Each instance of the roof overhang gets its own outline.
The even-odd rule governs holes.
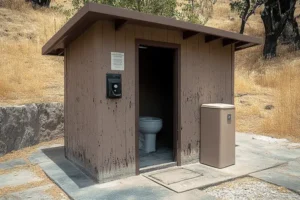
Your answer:
[[[93,3],[88,3],[83,7],[42,47],[42,55],[64,55],[64,48],[83,33],[88,28],[98,20],[111,20],[115,22],[115,29],[118,30],[126,23],[143,25],[152,27],[165,28],[181,31],[183,39],[186,39],[200,33],[205,35],[205,42],[210,42],[221,38],[224,46],[232,44],[235,44],[235,51],[262,44],[262,40],[263,39],[226,31],[205,26],[186,22],[170,18],[142,13],[121,8],[119,8]]]

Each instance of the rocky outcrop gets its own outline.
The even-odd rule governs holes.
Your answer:
[[[63,104],[57,103],[43,103],[39,104],[31,104],[27,105],[17,106],[0,107],[0,156],[12,151],[15,150],[34,145],[40,142],[47,141],[63,136],[64,130],[64,111]]]

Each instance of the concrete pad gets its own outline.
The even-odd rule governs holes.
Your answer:
[[[39,164],[46,174],[65,192],[73,199],[88,200],[92,199],[111,200],[121,199],[140,200],[140,199],[147,200],[162,200],[175,199],[178,194],[142,176],[135,176],[102,184],[96,183],[83,173],[74,165],[68,160],[64,158],[63,150],[58,148],[47,151],[43,150],[40,155],[39,159],[44,161]],[[200,199],[207,200],[215,198],[202,192],[203,193],[195,192],[190,192],[185,194],[179,194],[183,197],[188,197],[182,199]]]
[[[152,172],[144,174],[143,175],[148,178],[174,191],[179,193],[198,188],[205,187],[228,180],[235,178],[235,176],[218,171],[213,168],[204,165],[196,164],[186,165],[181,168],[177,167],[170,169],[159,170],[158,172]],[[176,181],[169,183],[164,180],[175,180],[178,175],[178,171],[184,169],[194,173],[192,173],[190,178],[185,177],[184,175]],[[154,179],[155,175],[159,175],[161,174],[164,176],[159,176],[159,178],[155,178]],[[200,174],[194,178],[192,175],[196,174]],[[162,181],[158,179],[163,179]]]
[[[0,163],[0,169],[7,170],[5,169],[10,169],[18,166],[25,165],[27,164],[25,160],[23,159],[12,159],[14,160],[10,160],[5,162]]]
[[[273,184],[285,187],[295,192],[300,193],[300,160],[295,160],[297,161],[292,161],[287,164],[274,168],[267,170],[266,170],[251,174],[251,176],[255,177]]]
[[[50,159],[54,159],[56,160],[60,159],[64,159],[64,146],[62,145],[53,145],[53,147],[47,147],[49,148],[43,147],[42,147],[36,152],[35,152],[28,157],[28,158],[32,164],[37,164],[50,161],[48,156],[47,156],[48,154],[51,158]]]
[[[172,169],[165,169],[160,171],[149,173],[143,174],[148,178],[159,183],[172,190],[178,192],[182,192],[197,188],[202,188],[217,184],[236,178],[244,176],[248,174],[278,166],[286,162],[282,161],[271,158],[266,157],[252,152],[243,148],[237,147],[236,150],[236,164],[223,169],[219,169],[208,166],[201,164],[195,164],[182,166],[182,169],[187,169],[196,174],[200,174],[203,176],[197,176],[193,177],[191,173],[185,176],[184,172],[181,177],[173,170],[177,170],[181,168],[176,167]],[[156,177],[156,176],[161,174],[161,176]],[[173,180],[177,180],[173,182]]]
[[[8,187],[12,186],[16,186],[33,182],[44,180],[40,178],[32,172],[28,170],[19,170],[21,171],[14,172],[7,174],[0,175],[0,188]]]
[[[251,152],[262,156],[280,160],[283,161],[289,161],[300,157],[300,151],[299,144],[295,143],[292,143],[285,139],[278,139],[254,134],[238,133],[236,135],[236,142],[239,147],[237,148],[242,148],[247,150]]]
[[[28,189],[20,192],[10,193],[12,194],[7,194],[4,196],[0,197],[0,200],[18,200],[23,199],[40,200],[52,200],[53,198],[48,194],[45,191],[53,187],[53,184],[49,184],[49,185]]]
[[[88,187],[95,184],[95,182],[91,179],[89,177],[76,167],[76,166],[66,159],[62,160],[60,160],[55,163],[56,162],[46,162],[40,163],[41,168],[42,168],[47,175],[58,185],[63,185],[67,193],[71,191],[76,190],[83,188]]]
[[[254,153],[250,151],[248,151],[238,147],[239,148],[236,148],[236,164],[222,169],[215,169],[221,172],[230,174],[237,177],[246,175],[255,172],[274,167],[282,164],[286,162],[284,161],[278,160],[264,156],[259,155]]]
[[[143,199],[147,200],[154,199],[176,199],[177,197],[183,199],[193,199],[194,196],[200,196],[206,199],[211,197],[194,191],[195,188],[201,188],[217,184],[256,172],[280,165],[287,161],[291,161],[300,156],[300,154],[296,155],[299,149],[295,149],[288,148],[288,142],[273,140],[269,138],[257,138],[253,139],[253,135],[245,134],[237,135],[237,144],[239,145],[236,149],[236,165],[221,169],[217,169],[200,164],[196,164],[170,168],[149,173],[120,180],[102,184],[98,184],[94,182],[74,165],[64,157],[63,147],[59,147],[48,149],[43,149],[31,157],[32,162],[38,163],[49,177],[72,198],[77,199]],[[292,170],[298,165],[297,160],[290,163],[287,168],[293,176],[298,175],[298,170]]]
[[[82,190],[76,194],[76,199],[85,200],[91,199],[112,200],[120,199],[129,200],[174,200],[172,199],[179,200],[185,199],[194,200],[211,200],[215,199],[215,198],[201,191],[200,192],[196,191],[191,191],[184,193],[179,194],[171,191],[149,180],[142,176],[135,176],[124,179],[107,183],[102,184],[98,184]]]
[[[204,174],[194,172],[190,170],[182,168],[177,168],[163,172],[160,172],[149,175],[151,177],[167,185],[177,183],[186,180],[198,177],[203,175]]]

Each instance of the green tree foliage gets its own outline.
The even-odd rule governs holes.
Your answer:
[[[178,3],[179,8],[181,8],[177,12],[177,18],[181,20],[199,24],[205,24],[211,16],[213,11],[213,4],[217,1],[215,0],[185,0],[180,2],[182,3]]]
[[[72,2],[75,9],[76,10],[77,10],[85,4],[89,2],[91,2],[110,5],[111,6],[126,8],[128,9],[146,13],[169,17],[175,17],[176,12],[175,11],[177,4],[176,5],[176,0],[73,0]]]
[[[231,10],[239,13],[239,15],[242,20],[242,22],[240,32],[242,34],[244,33],[245,25],[248,19],[251,15],[255,13],[255,10],[266,2],[268,1],[266,0],[234,0],[230,2],[230,4]]]
[[[73,12],[78,10],[80,8],[86,3],[91,2],[110,5],[111,6],[120,7],[141,12],[151,14],[168,17],[173,17],[182,20],[200,24],[205,24],[211,16],[213,9],[213,5],[217,0],[184,0],[179,3],[175,0],[72,0],[73,6],[74,8]]]

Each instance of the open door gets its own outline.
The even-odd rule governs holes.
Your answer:
[[[136,143],[137,169],[137,173],[173,166],[178,165],[178,159],[177,154],[179,145],[178,144],[180,138],[178,137],[180,129],[179,126],[179,90],[179,65],[178,63],[179,45],[175,45],[164,43],[160,43],[149,41],[137,41],[137,67],[136,71],[138,77],[136,86],[137,96],[136,98],[138,111],[136,113],[137,130],[136,131]],[[159,124],[159,119],[162,124],[162,127],[158,129],[152,128]],[[153,132],[154,129],[159,132]]]

